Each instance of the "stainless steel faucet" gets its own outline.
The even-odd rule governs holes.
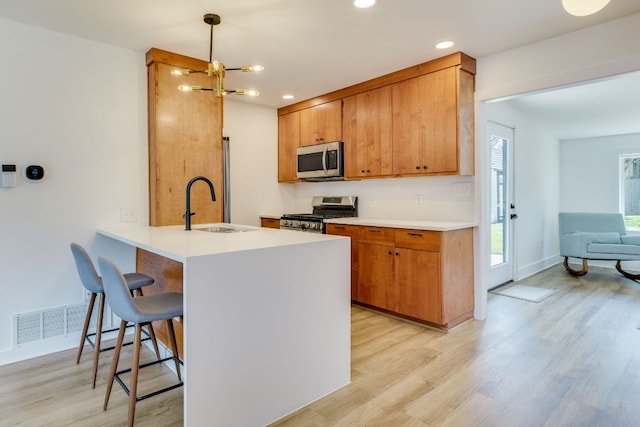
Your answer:
[[[186,211],[183,217],[185,220],[185,230],[191,230],[191,216],[196,214],[190,211],[190,199],[191,187],[195,182],[200,180],[206,182],[210,189],[212,201],[216,201],[214,189],[212,182],[207,178],[203,176],[196,176],[189,181],[186,187]]]

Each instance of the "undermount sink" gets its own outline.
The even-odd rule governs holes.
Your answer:
[[[230,233],[241,232],[254,231],[257,229],[251,228],[247,228],[232,226],[213,226],[209,227],[199,228],[194,228],[195,230],[216,233]]]

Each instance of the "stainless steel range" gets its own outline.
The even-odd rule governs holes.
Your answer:
[[[313,196],[312,203],[313,212],[301,214],[286,214],[281,217],[280,222],[280,229],[285,229],[318,233],[325,233],[326,224],[323,220],[333,218],[357,217],[357,196]]]

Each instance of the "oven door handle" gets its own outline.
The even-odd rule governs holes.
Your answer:
[[[326,175],[328,174],[327,163],[328,147],[325,146],[322,157],[322,163],[324,174]]]

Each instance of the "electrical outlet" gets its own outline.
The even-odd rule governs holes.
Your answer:
[[[424,205],[424,196],[422,195],[417,195],[416,198],[416,206],[420,206]]]
[[[371,207],[375,207],[377,203],[376,199],[377,198],[373,197],[369,200],[369,206]]]
[[[121,207],[120,210],[120,222],[126,223],[130,223],[137,222],[138,220],[138,211],[136,207]]]

